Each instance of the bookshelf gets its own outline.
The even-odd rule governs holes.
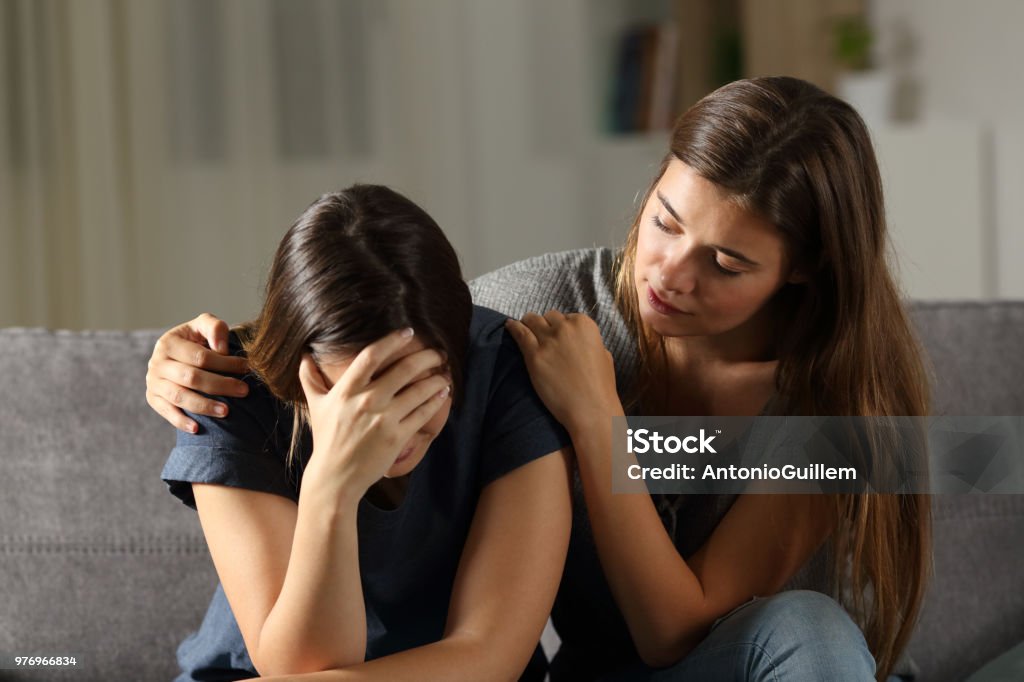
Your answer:
[[[676,21],[680,65],[676,68],[675,100],[678,114],[716,86],[725,72],[723,56],[715,56],[714,40],[714,25],[739,27],[742,73],[723,78],[781,74],[794,75],[831,90],[838,70],[831,56],[831,25],[837,17],[864,11],[864,0],[781,0],[771,3],[743,0],[732,3],[713,3],[706,0],[677,0],[650,3],[608,2],[591,19],[594,90],[591,94],[593,131],[579,167],[584,179],[587,234],[594,244],[620,245],[643,193],[668,147],[668,130],[613,130],[608,125],[609,82],[618,76],[623,42],[639,27],[658,27]],[[1008,230],[1019,193],[1005,190],[1009,183],[985,180],[997,169],[1002,177],[1024,177],[1019,167],[1005,168],[1011,155],[995,153],[993,148],[1022,148],[1024,136],[996,135],[996,145],[979,125],[963,122],[931,121],[898,125],[882,123],[871,129],[882,172],[891,234],[899,265],[898,275],[908,296],[918,299],[972,298],[982,299],[1024,290],[1023,280],[1005,248],[1022,242],[1019,230]],[[955,204],[934,201],[935,196],[957,196]]]
[[[610,1],[594,5],[598,54],[593,62],[606,82],[599,89],[604,99],[595,103],[599,129],[612,136],[668,129],[674,117],[717,87],[742,77],[785,74],[802,78],[832,91],[838,70],[834,52],[834,26],[839,18],[865,14],[865,0],[649,0],[645,2]]]

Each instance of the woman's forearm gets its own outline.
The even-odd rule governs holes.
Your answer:
[[[711,621],[704,610],[704,590],[698,578],[680,555],[665,529],[649,494],[612,494],[612,434],[611,415],[606,413],[587,422],[571,426],[570,431],[577,456],[579,472],[596,547],[605,574],[616,601],[624,616],[638,651],[646,663],[656,666],[671,664],[680,658],[704,636]],[[623,416],[620,405],[615,416]]]
[[[438,641],[353,666],[306,675],[275,678],[306,681],[439,680],[458,682],[512,681],[518,679],[536,647],[555,596],[568,545],[571,522],[568,453],[563,451],[532,461],[488,484],[481,493],[457,572],[443,637]]]
[[[344,667],[364,661],[366,646],[366,619],[358,559],[357,515],[358,495],[336,488],[329,490],[310,481],[300,496],[295,530],[288,567],[281,591],[261,630],[257,650],[250,653],[255,666],[262,675],[306,672]]]
[[[447,682],[465,682],[512,681],[518,679],[526,662],[519,663],[520,656],[506,649],[504,639],[498,636],[487,638],[466,636],[448,636],[440,641],[341,669],[335,669],[306,674],[259,678],[282,682],[286,680],[300,682],[362,682],[366,681],[419,682],[426,680],[443,680]]]

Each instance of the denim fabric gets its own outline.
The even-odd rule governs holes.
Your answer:
[[[198,631],[193,633],[180,644],[177,651],[177,661],[182,672],[173,682],[228,682],[255,677],[258,675],[248,655],[244,641],[222,588],[218,585],[206,615]]]
[[[712,680],[716,681],[771,682],[835,681],[874,682],[875,664],[861,631],[848,615],[832,598],[814,591],[794,590],[763,598],[755,598],[716,621],[708,637],[680,662],[668,668],[653,669],[641,664],[635,664],[602,678],[602,682],[677,682]]]

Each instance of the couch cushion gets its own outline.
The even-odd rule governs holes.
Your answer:
[[[922,670],[921,680],[940,682],[962,680],[971,672],[1024,639],[1024,592],[1019,588],[1024,571],[1024,495],[945,495],[934,497],[935,572],[911,647],[911,654]],[[949,415],[1024,415],[1024,302],[918,302],[912,306],[912,315],[929,358],[934,380],[933,413]]]
[[[30,672],[2,671],[3,679],[170,679],[176,671],[175,647],[197,624],[215,586],[215,577],[196,515],[168,494],[158,474],[174,440],[173,430],[148,408],[144,396],[144,374],[157,332],[57,332],[12,329],[0,331],[0,497],[0,582],[4,587],[4,607],[0,625],[0,651],[12,654],[77,655],[79,668]]]

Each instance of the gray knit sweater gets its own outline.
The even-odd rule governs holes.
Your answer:
[[[567,313],[578,312],[587,314],[598,323],[605,344],[615,359],[616,379],[620,392],[630,384],[638,366],[637,343],[614,304],[614,280],[615,252],[606,248],[567,251],[545,254],[509,265],[470,281],[470,287],[475,303],[498,311],[515,318],[520,318],[527,312],[544,312],[554,309]]]
[[[637,343],[613,302],[615,254],[611,249],[585,249],[547,254],[521,261],[484,275],[469,283],[475,302],[517,318],[530,311],[543,313],[551,309],[586,313],[596,321],[615,362],[617,386],[622,394],[631,385],[638,368]],[[599,564],[578,478],[575,485],[574,518],[569,556],[552,617],[564,644],[552,664],[552,680],[585,680],[638,658],[621,613],[617,610]],[[682,556],[688,557],[701,547],[736,499],[734,495],[693,495],[669,505],[656,495],[659,511]],[[829,594],[827,548],[819,551],[787,585],[786,589],[810,589]]]

